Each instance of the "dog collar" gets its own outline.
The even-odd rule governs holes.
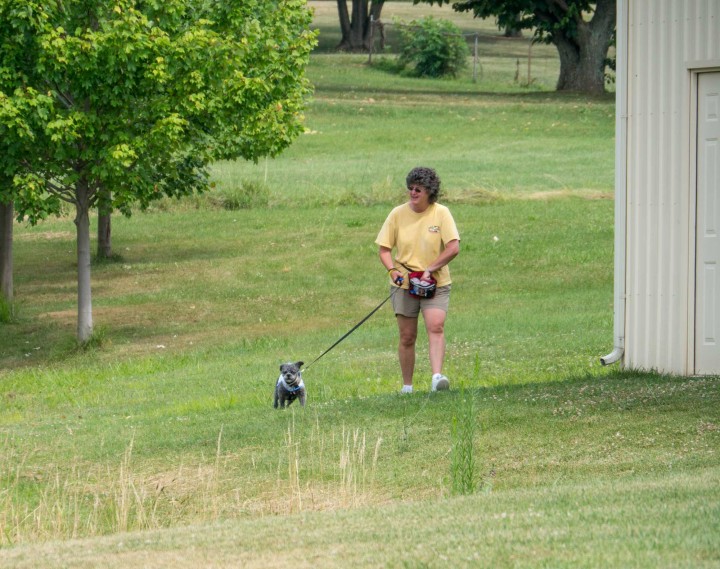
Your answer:
[[[283,377],[281,377],[280,380],[282,383],[284,388],[289,391],[292,392],[296,392],[300,390],[304,387],[304,384],[301,379],[300,383],[296,386],[291,386],[287,383]]]

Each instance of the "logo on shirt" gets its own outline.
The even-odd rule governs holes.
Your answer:
[[[428,231],[432,233],[439,233],[440,231],[440,227],[436,225],[433,225],[428,227]]]

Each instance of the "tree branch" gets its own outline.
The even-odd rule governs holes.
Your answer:
[[[95,207],[98,201],[100,192],[99,191],[100,185],[97,183],[88,184],[88,203],[91,208]]]
[[[70,95],[65,95],[60,88],[55,82],[46,82],[46,83],[51,90],[55,93],[57,98],[64,107],[69,110],[74,107],[74,101]]]
[[[603,27],[603,28],[610,25],[614,25],[615,21],[616,5],[616,0],[597,0],[595,7],[595,11],[591,23]]]
[[[554,5],[560,8],[560,9],[566,13],[569,11],[569,7],[565,1],[563,0],[549,0],[549,3]]]
[[[566,15],[570,12],[570,6],[563,0],[548,0],[549,4],[558,8]],[[578,9],[576,14],[574,16],[574,21],[579,25],[585,24],[582,15],[582,10]]]
[[[76,201],[73,197],[73,193],[63,186],[58,185],[50,180],[45,179],[46,188],[54,195],[63,201],[75,205]]]
[[[74,192],[66,186],[54,182],[51,178],[47,176],[45,172],[37,172],[37,175],[43,180],[46,190],[60,199],[68,203],[73,204],[77,203],[73,198]],[[32,166],[27,160],[23,159],[20,163],[29,170],[32,170]]]

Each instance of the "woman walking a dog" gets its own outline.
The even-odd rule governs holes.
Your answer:
[[[460,237],[454,220],[448,208],[437,202],[440,192],[440,179],[433,168],[418,167],[411,170],[406,177],[408,201],[392,210],[385,221],[375,242],[379,247],[379,257],[387,271],[394,286],[400,288],[392,296],[392,302],[398,325],[399,335],[398,353],[403,382],[402,393],[412,393],[418,323],[418,318],[421,311],[428,336],[432,391],[449,389],[449,380],[442,372],[445,353],[444,326],[449,305],[451,282],[448,263],[458,255]],[[392,254],[395,248],[395,260]]]

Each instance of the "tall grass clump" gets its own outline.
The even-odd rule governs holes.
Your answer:
[[[231,185],[227,187],[222,187],[218,190],[217,195],[218,199],[224,208],[231,211],[267,207],[269,203],[270,193],[268,186],[261,182],[251,181],[245,181],[239,185]]]
[[[290,513],[295,512],[303,511],[303,495],[301,487],[301,475],[300,470],[301,461],[300,442],[295,435],[295,426],[294,421],[288,426],[285,438],[285,444],[287,452],[287,487],[290,495],[288,500]],[[283,484],[280,476],[278,476],[278,487],[281,488]]]
[[[77,461],[63,467],[30,468],[28,464],[34,458],[30,455],[21,455],[6,439],[0,470],[0,545],[56,539],[71,539],[134,530],[155,529],[167,524],[170,518],[157,513],[163,499],[163,486],[150,484],[132,468],[133,442],[128,445],[117,468],[96,469],[83,466]]]
[[[101,349],[109,343],[108,329],[104,326],[96,326],[93,331],[90,337],[85,340],[86,341],[76,343],[76,347],[78,351],[83,352]]]
[[[367,436],[365,430],[361,433],[359,428],[353,429],[348,429],[343,426],[342,433],[342,443],[339,466],[341,474],[341,489],[347,505],[357,505],[360,497],[364,496],[374,480],[380,448],[382,443],[382,437],[377,437],[371,461],[368,461],[366,440]]]
[[[7,300],[0,296],[0,324],[6,324],[12,322],[14,317],[14,312],[12,303],[8,302]]]
[[[293,414],[285,433],[285,456],[279,458],[277,482],[277,495],[285,506],[276,511],[287,513],[296,513],[304,511],[355,507],[368,503],[374,493],[380,450],[384,439],[379,435],[374,443],[368,443],[367,431],[343,425],[325,431],[316,420],[309,431],[297,425]]]
[[[473,494],[478,488],[475,474],[476,466],[476,460],[474,451],[476,422],[474,399],[473,394],[462,388],[459,397],[459,403],[452,417],[451,428],[451,438],[452,442],[450,467],[451,473],[451,491],[453,495],[466,495]]]
[[[172,526],[182,519],[216,520],[230,511],[241,511],[242,504],[228,499],[226,494],[228,482],[227,456],[221,452],[222,428],[217,440],[217,450],[212,460],[203,460],[191,465],[180,464],[176,470],[164,473],[148,471],[136,464],[134,439],[126,446],[118,463],[86,464],[75,457],[69,464],[46,467],[33,466],[35,455],[21,453],[9,438],[0,449],[0,547],[17,544],[60,539],[74,539],[133,531],[152,530]]]

